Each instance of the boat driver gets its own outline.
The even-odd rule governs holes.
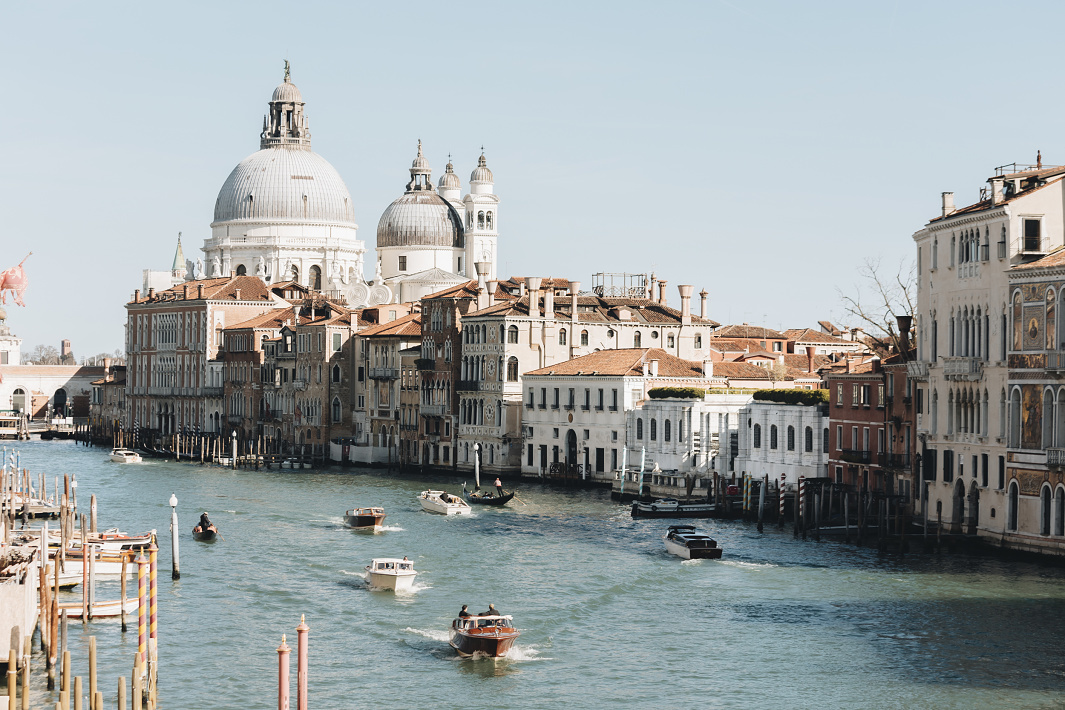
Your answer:
[[[206,511],[201,514],[199,524],[201,531],[206,532],[212,524],[208,517],[208,513]]]

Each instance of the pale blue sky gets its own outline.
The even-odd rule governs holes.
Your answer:
[[[266,103],[287,59],[306,101],[315,150],[336,166],[353,196],[360,236],[372,251],[379,214],[402,192],[419,137],[437,178],[451,153],[465,185],[483,143],[500,197],[500,274],[547,274],[589,282],[594,271],[656,271],[669,281],[669,301],[678,306],[676,284],[690,283],[710,291],[710,317],[723,322],[763,322],[772,327],[801,327],[841,315],[835,287],[851,288],[863,259],[872,255],[894,264],[912,256],[911,234],[939,210],[939,192],[953,189],[959,206],[973,201],[995,166],[1015,161],[1065,163],[1060,28],[1065,14],[1060,3],[777,3],[724,0],[693,3],[229,3],[9,3],[4,10],[5,109],[2,132],[4,168],[0,173],[0,269],[19,261],[30,248],[28,307],[8,306],[9,324],[31,346],[70,338],[79,357],[122,346],[123,304],[140,284],[142,268],[168,268],[178,230],[190,255],[208,235],[215,195],[233,166],[256,149]]]

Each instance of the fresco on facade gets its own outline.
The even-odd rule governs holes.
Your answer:
[[[1043,307],[1041,306],[1024,306],[1023,311],[1023,350],[1044,350],[1043,338],[1044,318],[1045,315]]]
[[[1022,448],[1031,449],[1039,449],[1042,445],[1042,423],[1041,418],[1042,412],[1041,385],[1022,385],[1021,390],[1021,410]]]
[[[1019,488],[1022,495],[1030,495],[1034,496],[1039,495],[1043,483],[1049,480],[1050,473],[1043,471],[1024,469],[1013,469],[1014,478],[1018,481]]]

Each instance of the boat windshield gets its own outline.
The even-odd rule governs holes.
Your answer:
[[[407,562],[409,563],[400,563],[399,565],[399,569],[402,570],[408,570],[408,571],[413,569],[413,567],[412,563]]]

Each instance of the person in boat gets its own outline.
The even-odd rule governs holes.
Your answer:
[[[199,526],[201,532],[207,532],[212,525],[207,512],[203,512],[200,517]]]
[[[494,604],[490,604],[488,610],[480,616],[498,616],[499,614],[498,610],[494,606]]]

